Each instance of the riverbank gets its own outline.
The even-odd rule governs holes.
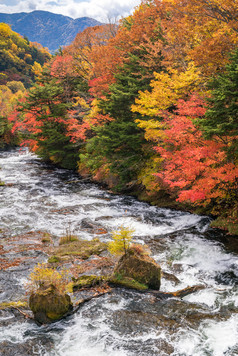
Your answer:
[[[115,194],[126,194],[134,197],[143,202],[149,203],[150,205],[159,207],[160,208],[166,208],[181,211],[189,212],[193,214],[197,214],[203,216],[205,215],[210,216],[211,220],[210,226],[213,228],[222,230],[229,236],[238,236],[238,218],[237,214],[236,207],[227,209],[223,209],[222,212],[214,214],[214,206],[210,205],[206,207],[197,204],[194,206],[188,203],[182,203],[177,201],[175,196],[170,195],[169,193],[162,189],[159,192],[152,194],[146,191],[145,187],[136,183],[133,184],[133,186],[123,190],[117,190],[115,185],[113,185],[113,179],[110,180],[110,184],[108,184],[107,180],[101,179],[97,179],[88,174],[85,174],[85,172],[79,172],[79,174],[82,178],[95,183],[99,184],[102,189],[110,190]],[[220,211],[220,208],[215,210]]]

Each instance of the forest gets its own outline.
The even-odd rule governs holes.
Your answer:
[[[64,168],[77,170],[80,175],[105,185],[115,192],[131,194],[158,206],[166,206],[214,216],[213,226],[225,229],[231,234],[238,234],[238,37],[238,3],[234,0],[146,0],[137,7],[132,15],[115,24],[91,27],[78,34],[72,44],[60,50],[53,57],[38,44],[33,44],[12,31],[9,26],[0,23],[0,72],[0,136],[2,144],[27,146],[41,158]]]

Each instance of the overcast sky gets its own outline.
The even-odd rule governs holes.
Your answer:
[[[6,13],[29,12],[36,10],[42,10],[49,11],[54,13],[66,15],[72,17],[72,18],[85,17],[85,16],[94,18],[100,21],[106,22],[108,18],[115,19],[115,17],[118,19],[126,16],[133,12],[133,10],[136,6],[140,4],[141,0],[0,0],[0,13]]]

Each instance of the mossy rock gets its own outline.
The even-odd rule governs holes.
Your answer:
[[[86,240],[79,240],[75,241],[65,244],[59,246],[54,252],[54,256],[58,257],[67,256],[77,256],[83,259],[88,259],[90,256],[95,255],[100,255],[103,251],[107,250],[107,244],[102,242],[101,243],[99,239],[94,239],[90,241]]]
[[[144,284],[140,283],[132,278],[128,277],[123,277],[122,279],[121,275],[116,275],[118,274],[114,275],[108,280],[109,284],[111,284],[115,286],[123,287],[131,289],[142,290],[147,290],[148,288],[148,286]]]
[[[114,272],[113,279],[118,279],[118,276],[121,276],[121,279],[129,278],[143,285],[148,286],[148,288],[158,290],[160,289],[161,279],[161,269],[159,265],[150,257],[146,255],[144,256],[138,255],[132,251],[129,250],[126,254],[122,256],[115,267]]]
[[[93,287],[102,283],[105,281],[106,281],[106,277],[99,276],[93,275],[84,275],[76,279],[73,279],[73,290],[76,290],[84,288],[88,288]]]
[[[29,301],[29,305],[34,315],[35,320],[41,324],[47,324],[51,323],[60,319],[71,310],[74,309],[70,299],[69,295],[60,293],[53,285],[47,287],[43,287],[39,289],[35,292],[31,294]]]

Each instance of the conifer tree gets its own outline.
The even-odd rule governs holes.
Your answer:
[[[142,164],[146,157],[144,157],[143,145],[146,143],[143,130],[139,128],[135,122],[139,115],[131,112],[131,106],[138,95],[139,90],[144,90],[148,89],[150,81],[153,76],[141,63],[143,55],[142,50],[129,54],[129,59],[115,76],[116,82],[110,86],[110,93],[106,95],[106,99],[100,101],[99,106],[103,113],[111,116],[114,120],[96,129],[97,136],[93,140],[97,153],[106,158],[109,163],[111,172],[115,174],[119,177],[119,184],[117,188],[121,189],[125,189],[127,184],[135,180]]]
[[[65,93],[64,82],[50,76],[47,70],[44,73],[40,82],[30,89],[25,102],[19,106],[19,111],[32,114],[32,119],[34,123],[35,130],[31,130],[31,136],[37,143],[36,153],[45,160],[49,160],[66,168],[75,168],[77,163],[78,155],[77,147],[70,140],[70,138],[67,134],[67,113],[72,104],[69,99],[72,94],[69,97],[69,89],[66,96]]]
[[[227,144],[226,148],[229,159],[233,159],[238,157],[238,103],[237,99],[238,97],[238,49],[231,56],[231,61],[226,67],[226,71],[223,73],[215,77],[210,83],[211,95],[208,99],[208,109],[205,117],[197,121],[203,131],[206,138],[218,138]]]

